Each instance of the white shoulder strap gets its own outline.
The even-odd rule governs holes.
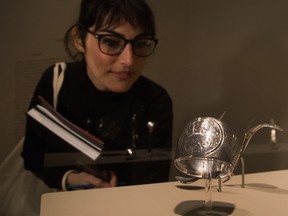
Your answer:
[[[58,95],[60,91],[61,87],[63,83],[64,77],[64,72],[66,68],[66,63],[64,62],[59,62],[55,64],[53,74],[53,105],[55,109],[57,109],[58,97]]]

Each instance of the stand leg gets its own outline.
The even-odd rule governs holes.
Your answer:
[[[241,162],[241,172],[242,170],[241,176],[242,174],[241,183],[241,187],[244,188],[245,188],[245,167],[244,158],[242,157],[240,158]]]
[[[207,178],[205,184],[205,188],[206,192],[205,190],[206,195],[205,200],[205,209],[208,210],[212,210],[212,180],[210,177],[208,180]]]

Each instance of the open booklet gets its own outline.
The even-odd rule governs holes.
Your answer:
[[[98,158],[104,146],[102,141],[96,137],[85,131],[65,118],[60,114],[43,98],[39,96],[40,103],[34,107],[33,107],[27,112],[28,116],[32,117],[34,119],[39,123],[48,129],[63,140],[77,149],[95,161]]]

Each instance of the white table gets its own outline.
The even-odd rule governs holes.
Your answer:
[[[154,216],[158,215],[162,216],[177,215],[196,215],[197,208],[203,206],[205,197],[204,180],[200,180],[192,184],[186,185],[177,182],[173,182],[123,187],[67,192],[47,193],[42,195],[41,204],[41,216],[91,216],[103,216],[115,215],[136,216]],[[212,196],[214,206],[223,206],[222,211],[231,213],[225,215],[232,215],[249,216],[253,215],[260,216],[270,215],[277,216],[288,216],[288,170],[249,174],[245,177],[246,183],[245,188],[241,188],[241,176],[235,176],[229,181],[223,185],[222,192],[217,192],[217,179],[213,183],[214,186]]]

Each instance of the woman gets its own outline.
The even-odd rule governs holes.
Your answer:
[[[172,101],[166,91],[159,85],[141,75],[147,58],[153,53],[158,41],[155,36],[155,26],[153,14],[149,6],[142,0],[82,0],[79,21],[66,32],[65,42],[68,52],[77,61],[67,64],[63,83],[60,90],[57,101],[57,111],[72,122],[103,140],[104,144],[104,151],[115,150],[124,150],[132,146],[137,149],[158,148],[170,148],[172,133]],[[87,184],[97,187],[112,187],[120,184],[127,185],[167,181],[169,173],[169,161],[130,164],[124,163],[96,166],[93,172],[82,167],[45,167],[44,162],[45,154],[59,152],[71,152],[76,150],[72,148],[59,146],[56,142],[49,141],[34,124],[32,120],[28,118],[26,128],[24,147],[22,154],[24,161],[25,168],[31,171],[51,187],[65,190],[67,186]],[[36,88],[29,108],[38,104],[37,96],[41,96],[53,105],[53,92],[52,85],[54,64],[45,71]],[[154,125],[152,134],[147,126],[148,121]],[[75,50],[71,45],[71,41],[74,45]]]

